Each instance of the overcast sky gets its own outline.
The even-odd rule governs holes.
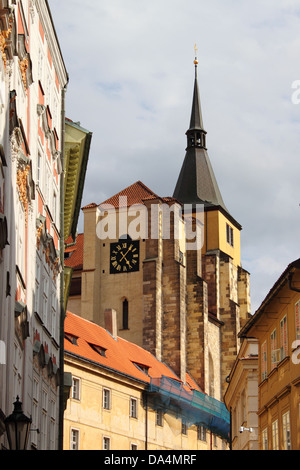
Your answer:
[[[160,196],[172,196],[185,155],[186,141],[185,133],[189,126],[194,80],[194,43],[198,46],[198,76],[204,124],[207,134],[208,153],[225,203],[232,216],[243,226],[241,251],[243,267],[251,273],[252,314],[256,310],[287,265],[299,257],[300,223],[300,103],[300,93],[292,86],[300,86],[300,0],[84,0],[48,0],[70,80],[67,93],[67,116],[93,133],[93,137],[82,205],[93,202],[100,203],[139,179]]]

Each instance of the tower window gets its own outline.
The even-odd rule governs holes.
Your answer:
[[[128,323],[129,317],[129,308],[128,301],[126,298],[123,302],[122,315],[122,325],[123,329],[129,329],[128,325],[130,324]]]
[[[234,244],[234,241],[233,228],[231,227],[227,224],[226,226],[227,236],[227,243],[231,245],[233,248]]]

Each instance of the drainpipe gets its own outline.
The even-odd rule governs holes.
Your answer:
[[[148,393],[146,390],[145,395],[145,449],[147,452],[148,448]]]
[[[65,140],[65,99],[68,81],[62,91],[61,132],[62,145],[61,148],[61,158],[62,172],[60,180],[60,258],[62,265],[60,288],[60,373],[59,396],[59,425],[58,448],[59,450],[63,450],[63,446],[64,404],[64,322],[65,318],[64,297],[64,162]]]

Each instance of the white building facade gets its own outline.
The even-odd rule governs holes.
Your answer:
[[[25,414],[32,417],[32,430],[29,437],[29,448],[53,450],[60,448],[62,423],[61,356],[63,297],[63,198],[64,101],[68,78],[47,0],[0,0],[0,260],[0,447],[8,448],[4,425],[5,417],[12,413],[14,403],[19,396]]]

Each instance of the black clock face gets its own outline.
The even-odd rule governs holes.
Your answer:
[[[110,274],[124,273],[135,272],[139,270],[139,241],[134,241],[126,239],[122,239],[115,243],[110,244]]]

